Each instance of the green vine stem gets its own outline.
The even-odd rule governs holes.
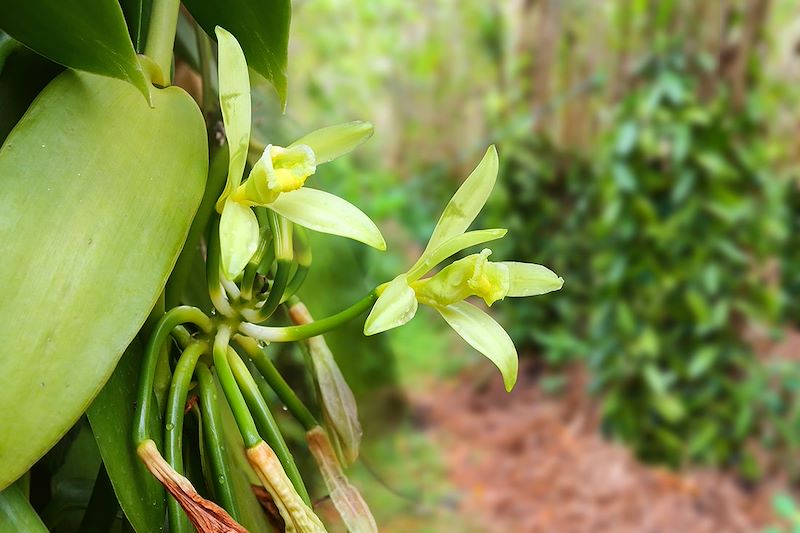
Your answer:
[[[308,506],[311,502],[299,471],[273,416],[247,367],[234,349],[228,348],[228,360],[237,383],[244,396],[249,408],[264,439],[274,451],[287,475],[295,489]]]
[[[182,437],[185,406],[189,387],[195,366],[200,356],[208,351],[208,344],[198,342],[190,345],[182,354],[175,369],[171,386],[168,394],[165,421],[165,459],[179,474],[184,475],[182,451]],[[191,533],[193,528],[177,500],[172,497],[167,499],[170,533]]]
[[[180,304],[191,267],[198,253],[198,245],[212,215],[216,200],[222,192],[227,176],[228,154],[227,145],[222,145],[212,153],[209,164],[208,176],[203,197],[193,220],[186,240],[166,287],[166,301],[167,307],[173,307]]]
[[[277,395],[280,400],[307,431],[319,424],[305,405],[297,396],[294,391],[282,377],[272,362],[265,350],[262,349],[254,339],[240,335],[235,335],[233,341],[242,348],[254,365],[259,375],[265,380],[268,385]],[[262,396],[266,392],[262,390]]]
[[[214,340],[213,353],[213,360],[223,392],[232,411],[246,448],[252,448],[259,444],[262,440],[259,434],[252,416],[231,370],[228,360],[228,345],[231,334],[230,326],[224,325],[219,328]]]
[[[292,265],[292,260],[278,259],[276,273],[267,298],[262,306],[254,312],[249,312],[249,310],[243,310],[243,316],[247,319],[257,323],[263,322],[270,318],[280,304],[283,295],[288,283]]]
[[[153,0],[151,15],[144,54],[152,59],[161,71],[162,80],[152,79],[154,83],[163,86],[169,85],[171,80],[171,71],[173,50],[177,26],[180,4],[180,0]]]
[[[286,301],[297,292],[304,282],[306,278],[312,262],[312,254],[306,230],[302,226],[294,225],[294,260],[297,265],[297,268],[288,285],[281,299],[281,303]]]
[[[135,447],[150,438],[148,423],[150,412],[152,406],[154,377],[161,347],[165,343],[171,332],[176,326],[186,323],[193,323],[205,333],[210,334],[214,327],[212,321],[201,311],[195,307],[181,306],[172,309],[159,320],[148,342],[142,364],[137,392],[137,402],[134,417],[133,440]]]
[[[297,326],[277,327],[262,326],[248,322],[244,322],[239,325],[240,332],[255,339],[270,342],[288,342],[302,340],[323,334],[342,325],[358,316],[370,308],[378,297],[377,290],[373,290],[366,296],[348,308],[332,316],[306,324]]]
[[[259,245],[255,254],[245,268],[240,286],[241,286],[241,296],[243,300],[250,301],[253,296],[253,286],[256,274],[261,263],[265,258],[267,249],[269,248],[272,241],[272,234],[269,226],[263,226],[260,231],[260,236]]]
[[[208,126],[211,126],[213,121],[217,119],[214,117],[217,100],[217,91],[214,86],[214,76],[212,72],[214,64],[213,53],[210,39],[200,25],[196,25],[195,30],[196,42],[198,50],[200,72],[202,83],[202,104],[201,108]],[[208,127],[209,132],[214,128]]]
[[[247,320],[257,323],[261,323],[267,320],[275,311],[280,304],[289,280],[293,261],[293,224],[273,211],[272,210],[261,211],[263,219],[265,213],[273,238],[273,247],[277,264],[276,272],[267,298],[261,307],[255,310],[243,310],[243,315]]]
[[[232,476],[225,454],[227,446],[223,432],[223,424],[219,407],[217,389],[213,376],[207,365],[201,361],[196,365],[195,372],[198,381],[199,399],[200,410],[202,415],[203,433],[206,455],[208,459],[211,472],[211,480],[215,498],[220,504],[238,522],[240,515],[232,484]]]

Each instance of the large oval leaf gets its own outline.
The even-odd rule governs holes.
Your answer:
[[[215,37],[215,26],[221,26],[234,35],[244,51],[249,66],[273,84],[281,100],[285,104],[287,88],[287,61],[291,6],[290,0],[230,0],[223,2],[212,0],[184,0],[183,3],[195,19],[211,37]]]
[[[37,460],[78,418],[99,391],[154,304],[179,253],[203,191],[207,165],[207,146],[203,118],[193,100],[179,88],[153,89],[154,108],[150,108],[132,86],[118,80],[69,71],[56,78],[35,101],[0,150],[0,240],[3,244],[0,267],[4,290],[0,305],[0,373],[3,377],[0,398],[0,488],[5,487]]]
[[[13,37],[38,53],[56,62],[71,68],[129,81],[147,96],[149,88],[129,36],[122,10],[117,0],[72,0],[68,1],[28,0],[21,2],[9,0],[0,0],[0,28]]]

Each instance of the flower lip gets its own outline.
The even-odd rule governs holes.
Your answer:
[[[480,296],[487,305],[491,306],[495,301],[503,299],[509,292],[509,270],[503,263],[492,263],[487,260],[492,250],[484,249],[478,254],[472,254],[449,265],[432,277],[416,281],[411,285],[415,292],[418,300],[422,303],[432,306],[446,306],[464,300],[470,296]]]

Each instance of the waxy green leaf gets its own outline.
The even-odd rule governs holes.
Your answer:
[[[285,107],[287,89],[287,61],[289,30],[291,15],[291,0],[229,0],[225,2],[219,2],[215,0],[184,0],[184,4],[194,18],[210,36],[214,36],[216,26],[223,27],[235,36],[245,53],[248,65],[272,83]]]
[[[0,492],[0,531],[7,532],[47,533],[47,529],[19,487],[15,486],[11,486]]]
[[[7,135],[20,119],[39,92],[57,75],[63,70],[62,66],[54,63],[24,47],[20,45],[14,48],[5,50],[9,54],[4,58],[0,56],[0,62],[4,62],[0,71],[0,131],[0,144],[4,141]],[[9,38],[0,32],[0,40]],[[11,39],[3,41],[5,43],[17,43]]]
[[[165,509],[165,492],[162,486],[138,459],[131,435],[133,427],[138,378],[141,368],[143,353],[142,343],[136,337],[124,354],[111,377],[86,412],[98,447],[119,503],[127,518],[136,531],[142,533],[159,531],[164,521]],[[154,408],[151,412],[151,433],[160,444],[161,427],[159,411]]]
[[[181,249],[204,189],[208,155],[204,123],[201,113],[189,95],[177,87],[152,90],[154,108],[150,108],[133,87],[118,80],[70,71],[59,76],[44,90],[6,140],[0,152],[0,240],[3,244],[0,267],[5,292],[0,302],[0,373],[3,377],[0,400],[0,489],[21,475],[71,427],[105,383],[154,304]]]
[[[145,38],[147,34],[152,8],[152,0],[119,0],[130,35],[130,37],[137,52],[144,53]]]
[[[0,0],[0,29],[38,53],[58,63],[71,68],[128,81],[148,97],[149,86],[129,36],[122,10],[117,0],[73,0],[69,1],[27,0],[23,2]]]

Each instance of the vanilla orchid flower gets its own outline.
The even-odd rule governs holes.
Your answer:
[[[414,317],[419,303],[435,308],[453,329],[473,347],[494,362],[501,372],[507,391],[512,389],[518,374],[518,357],[513,343],[503,328],[483,310],[464,300],[471,296],[479,296],[488,305],[507,297],[519,297],[537,295],[560,289],[564,280],[542,265],[514,262],[493,263],[488,260],[491,251],[487,249],[454,262],[430,278],[422,278],[445,259],[466,248],[504,237],[506,229],[494,229],[465,232],[487,200],[496,180],[498,168],[497,150],[491,145],[480,163],[458,190],[445,208],[422,255],[410,269],[378,289],[380,294],[365,323],[364,335],[372,335],[403,325]]]
[[[239,275],[255,253],[259,242],[259,225],[252,206],[264,206],[295,223],[316,231],[347,237],[381,250],[386,250],[386,244],[376,225],[360,209],[332,194],[304,186],[306,179],[315,173],[317,166],[350,152],[371,137],[373,130],[371,123],[358,121],[323,128],[310,133],[286,147],[268,145],[244,182],[243,177],[250,142],[251,120],[251,99],[248,69],[243,51],[234,36],[221,27],[217,27],[219,62],[219,86],[220,100],[229,153],[229,165],[226,186],[216,204],[216,209],[221,215],[219,231],[222,270],[227,279],[232,280]]]

